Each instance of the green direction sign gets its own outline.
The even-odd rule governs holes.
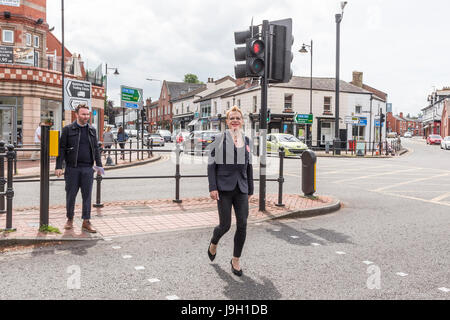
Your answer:
[[[294,119],[297,124],[312,124],[313,122],[313,115],[311,114],[297,114]]]
[[[125,86],[121,86],[121,107],[128,108],[138,109],[142,108],[143,104],[143,91],[142,89]]]

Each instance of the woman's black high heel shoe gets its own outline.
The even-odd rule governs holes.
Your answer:
[[[232,271],[235,275],[240,276],[238,277],[242,276],[243,272],[242,273],[242,268],[241,270],[237,270],[233,267],[232,260],[230,262]]]
[[[214,254],[211,254],[210,249],[211,242],[208,247],[208,255],[210,260],[213,261],[215,259],[216,255],[217,254],[212,255]]]

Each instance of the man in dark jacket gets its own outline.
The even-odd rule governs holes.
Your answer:
[[[102,167],[101,158],[97,139],[96,130],[88,123],[90,116],[89,107],[84,104],[79,104],[76,109],[76,121],[64,127],[61,134],[59,155],[56,162],[56,168],[55,173],[59,178],[62,174],[62,165],[65,161],[66,167],[64,174],[65,182],[66,198],[67,222],[64,229],[69,230],[73,228],[73,222],[75,202],[78,191],[81,188],[83,202],[82,211],[82,220],[83,218],[82,230],[91,233],[97,232],[92,226],[90,222],[91,204],[91,198],[94,172],[93,165],[95,161],[97,167]]]

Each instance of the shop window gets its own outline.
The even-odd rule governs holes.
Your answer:
[[[14,43],[14,31],[12,30],[3,30],[2,37],[2,41],[5,43]]]

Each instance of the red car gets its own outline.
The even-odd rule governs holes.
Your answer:
[[[432,144],[439,144],[440,146],[442,139],[443,138],[439,135],[429,135],[427,138],[426,142],[431,145]]]

